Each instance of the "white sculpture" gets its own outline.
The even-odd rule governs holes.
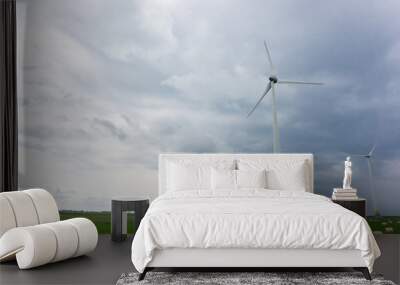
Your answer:
[[[345,163],[344,162],[345,167],[344,174],[343,185],[343,189],[352,189],[351,185],[352,175],[352,162],[350,161],[350,157],[347,157]]]

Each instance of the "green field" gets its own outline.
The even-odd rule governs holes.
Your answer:
[[[96,226],[99,234],[111,234],[111,212],[97,212],[75,211],[60,211],[60,216],[61,220],[79,217],[84,217],[90,219]],[[134,233],[134,215],[128,212],[128,233]]]
[[[374,232],[378,232],[386,234],[400,234],[400,217],[398,216],[372,216],[367,218],[369,224],[371,228]]]
[[[61,220],[77,217],[84,217],[90,219],[96,226],[99,234],[109,234],[111,231],[111,212],[97,212],[75,211],[61,211],[60,214]],[[387,234],[400,234],[400,216],[372,216],[367,218],[367,220],[372,230],[372,231]],[[135,228],[134,221],[134,214],[128,214],[128,233],[133,233]]]

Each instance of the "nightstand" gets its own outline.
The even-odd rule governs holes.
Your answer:
[[[133,210],[135,217],[135,225],[137,229],[149,206],[149,198],[122,197],[113,197],[112,200],[111,228],[111,236],[113,241],[124,241],[127,237],[127,213]]]
[[[366,217],[366,199],[360,198],[353,200],[336,200],[332,199],[333,202],[340,205],[345,208],[354,212],[358,214],[364,218]]]

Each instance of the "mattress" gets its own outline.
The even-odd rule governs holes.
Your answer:
[[[227,190],[218,193],[206,191],[193,191],[167,192],[156,199],[151,205],[140,225],[132,243],[132,262],[138,271],[142,272],[152,259],[156,250],[177,248],[182,249],[219,249],[223,248],[240,249],[310,249],[359,250],[367,267],[372,271],[374,260],[381,254],[366,220],[360,216],[332,202],[328,198],[307,192],[258,189],[249,189],[238,191],[231,191]]]

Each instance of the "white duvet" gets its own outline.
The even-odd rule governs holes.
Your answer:
[[[380,251],[365,219],[354,213],[332,202],[328,198],[307,192],[248,189],[244,190],[213,193],[193,191],[185,191],[173,192],[162,195],[153,202],[141,223],[134,238],[132,246],[132,261],[136,269],[141,273],[151,260],[155,249],[176,248],[258,248],[345,249],[359,249],[367,266],[371,272],[374,261],[380,255]]]

